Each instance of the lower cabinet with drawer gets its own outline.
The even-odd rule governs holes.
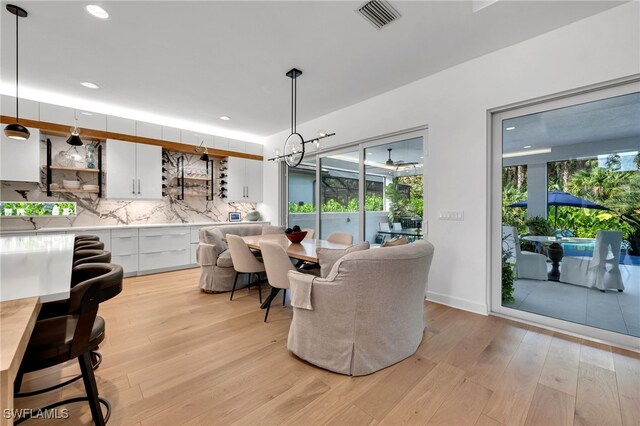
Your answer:
[[[183,267],[190,267],[191,250],[190,231],[188,227],[170,227],[164,228],[160,227],[156,228],[139,228],[139,240],[138,271],[141,273],[146,273]]]
[[[138,231],[137,227],[132,229],[114,229],[111,231],[112,263],[121,265],[126,276],[135,275],[138,270]]]
[[[97,230],[93,229],[73,228],[73,230],[65,232],[68,234],[83,235],[94,235],[99,237],[100,241],[104,243],[104,250],[111,251],[111,230]]]

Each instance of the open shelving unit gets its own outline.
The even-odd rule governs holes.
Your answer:
[[[180,156],[176,162],[177,172],[176,176],[177,182],[180,192],[177,197],[178,200],[184,200],[185,196],[190,197],[206,197],[206,201],[212,201],[214,198],[214,191],[213,172],[214,168],[213,164],[213,160],[206,161],[206,169],[207,177],[184,177],[184,156]],[[185,192],[185,181],[201,182],[206,187],[206,193],[201,193]]]
[[[47,137],[47,155],[46,176],[47,196],[51,196],[54,193],[94,193],[98,195],[98,197],[102,197],[102,180],[103,176],[102,171],[102,145],[98,145],[97,155],[98,155],[98,168],[84,168],[60,166],[52,165],[52,145],[51,140]],[[98,173],[98,189],[51,189],[52,177],[52,171],[70,171],[75,172]]]

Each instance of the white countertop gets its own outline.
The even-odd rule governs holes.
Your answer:
[[[242,221],[240,222],[203,222],[181,223],[167,223],[145,224],[117,225],[103,225],[63,227],[46,227],[37,229],[11,230],[1,230],[0,234],[8,236],[14,233],[25,234],[25,233],[48,232],[66,232],[98,230],[147,228],[170,227],[199,226],[212,226],[225,225],[248,224],[268,224],[271,222],[265,221]]]
[[[42,303],[69,298],[74,244],[74,234],[59,234],[57,235],[49,235],[7,236],[0,237],[0,301],[4,301],[30,297],[39,296]]]

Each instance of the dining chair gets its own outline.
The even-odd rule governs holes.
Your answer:
[[[516,227],[510,226],[503,226],[503,242],[502,244],[504,252],[510,252],[508,260],[509,263],[515,264],[515,269],[516,277],[520,279],[548,280],[547,269],[547,257],[544,255],[527,251],[521,251],[520,246],[519,239]]]
[[[249,274],[249,287],[253,282],[253,277],[256,276],[258,286],[260,303],[262,303],[262,299],[260,279],[260,273],[265,271],[265,267],[263,262],[259,261],[249,248],[241,237],[231,234],[227,234],[226,237],[230,252],[233,264],[233,267],[236,273],[230,297],[232,301],[238,279],[239,274]]]
[[[63,315],[36,321],[14,384],[16,391],[15,397],[27,397],[57,389],[80,378],[84,381],[86,397],[77,397],[54,403],[38,410],[25,410],[26,414],[22,419],[30,418],[29,413],[41,412],[74,402],[88,401],[95,425],[105,425],[111,413],[111,405],[105,398],[100,398],[94,374],[94,368],[91,357],[91,351],[105,339],[105,320],[97,315],[99,304],[104,301],[122,292],[123,271],[121,266],[113,264],[85,264],[78,267],[82,272],[80,276],[85,279],[72,287],[66,311]],[[48,388],[22,394],[18,393],[24,374],[63,364],[76,358],[80,365],[81,375],[76,378]],[[101,404],[106,407],[106,416],[102,413]]]
[[[304,228],[306,229],[302,229],[302,231],[307,232],[304,239],[313,239],[314,237],[315,232],[314,230],[309,228]]]
[[[396,231],[402,231],[403,228],[401,223],[399,222],[394,222],[393,225],[393,230]]]
[[[260,241],[260,248],[262,253],[268,281],[272,289],[267,301],[265,317],[263,322],[267,322],[270,306],[273,300],[282,288],[283,291],[283,306],[285,306],[286,298],[286,292],[289,287],[288,272],[296,270],[290,259],[281,245],[277,243],[266,241]]]
[[[74,243],[76,243],[80,241],[100,241],[100,239],[98,236],[94,235],[76,235],[74,239]]]
[[[327,238],[327,241],[338,244],[342,244],[349,245],[353,244],[353,237],[351,234],[343,233],[330,233]]]
[[[380,223],[379,224],[379,230],[383,232],[390,232],[390,226],[388,222],[382,222]]]

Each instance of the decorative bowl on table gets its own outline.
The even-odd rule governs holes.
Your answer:
[[[301,243],[302,240],[306,237],[307,233],[307,231],[301,231],[297,232],[285,233],[285,234],[290,241],[295,244]]]

